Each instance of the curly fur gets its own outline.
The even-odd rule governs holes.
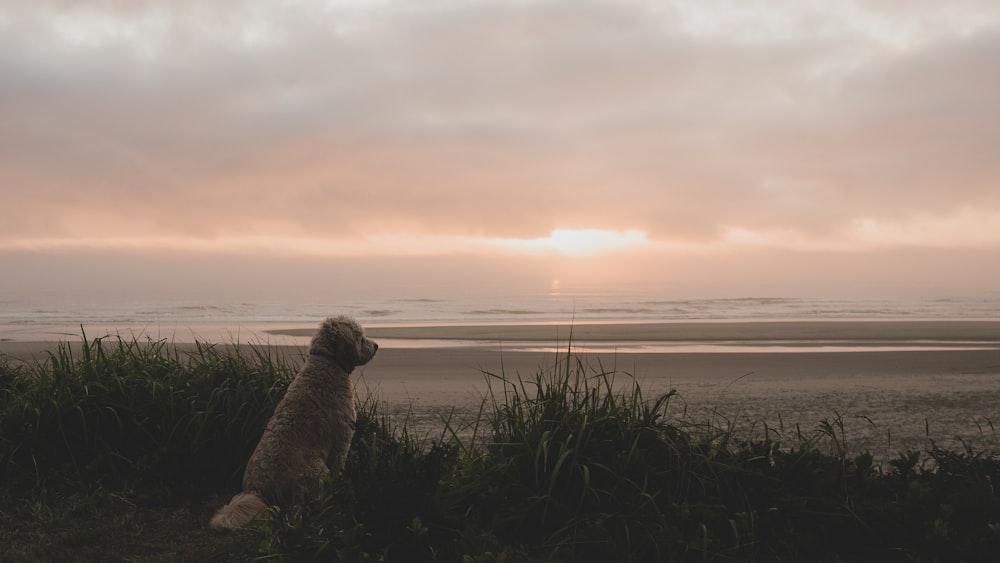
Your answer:
[[[213,529],[235,529],[245,526],[270,504],[296,504],[317,488],[324,476],[338,477],[343,468],[354,432],[356,414],[350,375],[354,368],[368,362],[376,353],[378,345],[364,336],[363,329],[349,317],[326,318],[313,337],[305,364],[293,380],[268,423],[248,463],[243,480],[243,491],[217,512],[210,522]]]

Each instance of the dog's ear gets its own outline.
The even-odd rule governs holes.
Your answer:
[[[363,330],[354,320],[346,317],[338,317],[340,338],[338,342],[338,351],[339,357],[345,358],[351,365],[358,365],[362,363],[361,359],[362,355],[362,344],[364,339]]]
[[[345,340],[345,346],[349,346],[353,345],[352,364],[356,366],[364,365],[373,358],[378,348],[377,344],[365,336],[363,327],[354,320],[347,317],[342,317],[342,330]]]

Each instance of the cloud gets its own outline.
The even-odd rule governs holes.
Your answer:
[[[674,2],[652,7],[632,2],[514,2],[354,3],[106,2],[38,1],[0,9],[0,163],[7,220],[0,224],[0,239],[193,239],[206,242],[250,237],[349,241],[408,232],[411,236],[526,240],[546,238],[555,228],[645,232],[650,241],[708,246],[752,239],[761,244],[856,248],[873,238],[883,245],[923,239],[911,228],[861,229],[871,236],[859,237],[857,225],[938,225],[935,238],[965,245],[970,239],[952,218],[974,208],[991,217],[1000,212],[1000,165],[994,156],[1000,118],[1000,11],[990,2],[937,3],[773,2],[758,9],[731,2]],[[974,244],[994,244],[994,238],[976,235]]]

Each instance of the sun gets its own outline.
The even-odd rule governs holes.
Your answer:
[[[632,230],[623,232],[597,229],[557,229],[552,231],[548,238],[538,239],[539,243],[567,255],[587,255],[639,245],[645,242],[645,234],[639,231]]]
[[[552,252],[569,256],[587,256],[612,251],[641,247],[648,244],[645,233],[637,230],[618,231],[598,229],[556,229],[551,231],[550,236],[531,239],[506,239],[500,242],[503,246],[513,250],[540,252]]]

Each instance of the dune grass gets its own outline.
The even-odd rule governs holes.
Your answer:
[[[4,483],[40,487],[95,483],[110,487],[164,485],[209,490],[238,483],[241,477],[238,468],[251,451],[293,372],[285,360],[266,347],[197,345],[195,353],[182,356],[165,342],[105,337],[87,341],[85,336],[80,346],[61,345],[40,362],[14,366],[8,360],[0,378],[4,387],[0,388],[0,475]]]
[[[485,373],[488,389],[476,416],[443,416],[438,432],[417,434],[404,421],[392,421],[376,393],[360,391],[357,431],[343,476],[302,507],[273,511],[254,528],[232,534],[215,534],[204,529],[212,511],[239,488],[243,466],[297,366],[265,346],[199,344],[193,354],[181,354],[164,342],[85,337],[77,346],[64,345],[38,362],[23,364],[0,357],[0,544],[9,546],[0,560],[118,559],[123,560],[408,561],[470,562],[521,561],[992,561],[1000,549],[1000,455],[994,452],[937,449],[901,452],[879,464],[870,453],[852,454],[837,415],[788,436],[765,425],[758,436],[738,434],[730,427],[674,415],[673,393],[647,398],[634,378],[585,363],[569,350],[552,369],[527,376]]]

